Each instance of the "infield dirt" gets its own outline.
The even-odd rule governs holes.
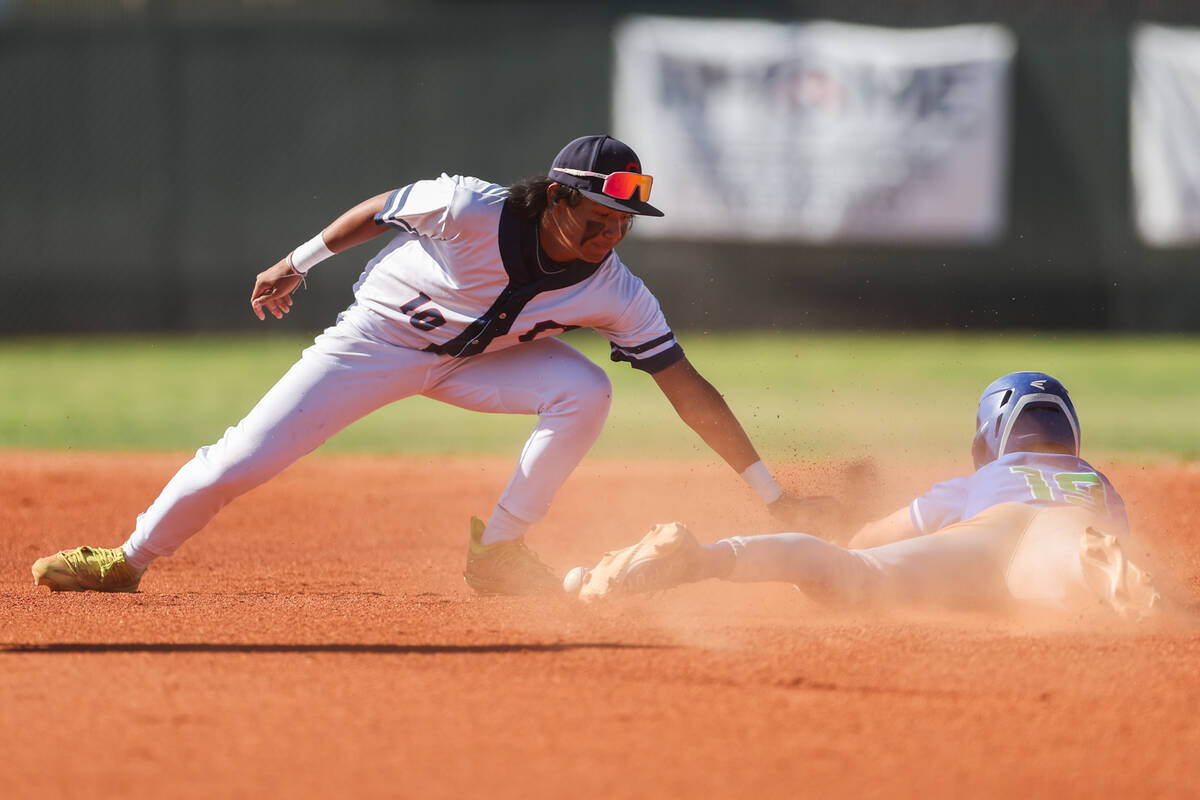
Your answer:
[[[704,583],[595,610],[552,599],[475,598],[461,579],[469,514],[487,515],[511,468],[510,460],[314,456],[234,503],[174,557],[154,564],[136,595],[54,594],[32,584],[29,567],[38,556],[81,544],[114,546],[187,456],[0,452],[0,775],[4,796],[335,797],[1194,797],[1200,775],[1200,627],[1182,621],[1160,626],[831,612],[787,586]],[[654,522],[685,520],[702,541],[776,528],[728,468],[696,462],[616,463],[588,459],[569,481],[529,544],[561,572],[635,540]],[[1200,465],[1109,465],[1108,470],[1154,554],[1152,566],[1164,590],[1188,608],[1200,606]],[[804,493],[833,489],[866,515],[887,512],[964,465],[878,465],[875,471],[831,463],[780,470],[784,482]]]

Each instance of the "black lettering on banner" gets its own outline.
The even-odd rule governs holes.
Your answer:
[[[400,311],[410,316],[410,324],[419,330],[428,331],[445,324],[446,320],[439,310],[429,309],[413,313],[418,307],[432,301],[430,297],[421,291],[417,297],[400,307]]]
[[[563,325],[552,320],[540,321],[531,329],[518,337],[519,341],[524,342],[532,341],[537,335],[551,329],[559,329],[564,332],[580,328],[576,325]]]

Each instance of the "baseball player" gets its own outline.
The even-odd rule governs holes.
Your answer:
[[[587,600],[628,593],[651,591],[712,577],[736,581],[782,581],[792,583],[814,599],[839,606],[900,605],[999,611],[1022,604],[1073,612],[1097,605],[1097,597],[1123,617],[1139,619],[1159,611],[1162,601],[1148,573],[1128,559],[1129,528],[1123,501],[1107,477],[1079,457],[1080,429],[1077,413],[1062,383],[1043,372],[1017,372],[999,378],[985,389],[979,403],[973,449],[974,474],[940,483],[893,514],[862,527],[845,548],[803,533],[736,536],[702,548],[683,524],[658,525],[637,544],[608,555],[581,579],[580,597]]]
[[[561,591],[561,580],[524,545],[524,534],[547,513],[554,495],[600,434],[610,403],[611,386],[603,370],[553,336],[578,327],[591,327],[611,341],[611,356],[651,375],[683,420],[739,474],[781,519],[805,515],[806,500],[783,493],[720,394],[690,365],[652,294],[613,252],[637,216],[663,216],[649,201],[653,180],[629,146],[607,135],[576,138],[556,155],[548,174],[505,187],[471,177],[445,175],[414,183],[363,201],[257,277],[250,304],[259,319],[284,317],[293,303],[293,292],[320,261],[390,230],[396,233],[366,266],[354,288],[355,300],[241,421],[184,465],[137,521],[129,540],[116,549],[81,547],[40,559],[32,566],[35,582],[56,590],[136,591],[144,571],[155,559],[171,555],[227,503],[269,479],[351,423],[387,403],[418,394],[479,412],[536,414],[539,419],[487,523],[472,517],[464,579],[478,593],[516,595]]]

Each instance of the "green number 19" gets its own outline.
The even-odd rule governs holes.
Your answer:
[[[1023,474],[1035,500],[1050,501],[1054,498],[1051,488],[1046,480],[1042,470],[1032,467],[1010,466],[1011,473]]]
[[[1049,480],[1044,470],[1032,467],[1015,466],[1010,468],[1011,472],[1023,475],[1034,499],[1042,501],[1054,501],[1055,487],[1061,493],[1062,499],[1071,504],[1083,507],[1102,514],[1107,512],[1104,487],[1098,475],[1093,472],[1069,473],[1070,472],[1053,473]]]
[[[1104,487],[1096,473],[1057,473],[1054,477],[1066,500],[1070,503],[1087,508],[1098,513],[1107,513]]]

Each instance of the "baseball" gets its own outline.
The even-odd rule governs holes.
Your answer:
[[[563,588],[565,593],[570,596],[577,596],[589,571],[586,567],[578,566],[568,571],[563,580]]]

